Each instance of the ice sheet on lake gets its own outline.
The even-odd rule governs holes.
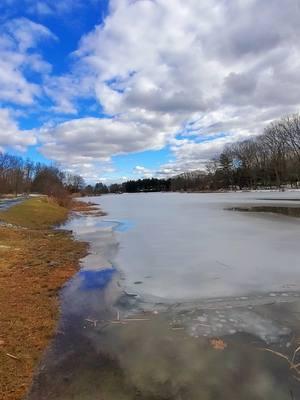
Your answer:
[[[98,201],[114,220],[131,222],[132,226],[125,232],[117,232],[117,238],[120,243],[120,248],[114,261],[115,265],[125,273],[127,290],[136,290],[142,294],[171,299],[193,299],[243,295],[255,292],[280,291],[289,286],[295,289],[300,287],[299,249],[300,237],[299,220],[277,215],[257,215],[226,211],[225,207],[242,204],[269,204],[264,200],[258,200],[266,197],[266,193],[210,194],[176,194],[158,193],[156,194],[129,194],[100,197]],[[269,193],[268,198],[280,198],[280,204],[287,203],[281,199],[293,197],[300,200],[300,193]],[[137,281],[143,282],[137,288],[133,283]]]
[[[139,194],[93,198],[93,202],[98,201],[109,216],[98,218],[85,216],[85,224],[75,219],[69,225],[82,239],[91,242],[91,253],[85,260],[85,268],[105,268],[108,264],[118,269],[124,279],[120,282],[125,294],[125,309],[128,313],[149,311],[166,312],[172,305],[181,304],[174,313],[174,319],[181,323],[190,335],[213,337],[245,332],[259,337],[266,342],[278,341],[280,337],[289,335],[289,329],[248,309],[249,305],[267,304],[271,301],[289,301],[297,294],[300,284],[300,270],[298,266],[300,237],[299,220],[280,216],[247,214],[227,211],[226,207],[243,204],[268,204],[265,193],[213,194]],[[280,198],[280,204],[285,202],[282,197],[300,199],[300,193],[269,193],[268,198]],[[180,312],[191,309],[192,315]],[[197,311],[200,303],[203,311]],[[138,296],[127,296],[126,293]],[[221,308],[215,305],[222,304]]]

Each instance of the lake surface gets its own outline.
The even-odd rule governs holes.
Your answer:
[[[290,399],[300,395],[297,370],[291,371],[285,359],[265,350],[269,348],[291,358],[300,337],[300,256],[300,220],[271,212],[237,212],[229,209],[260,206],[300,207],[300,192],[275,193],[195,194],[163,193],[110,195],[88,199],[100,205],[107,215],[103,217],[91,216],[78,216],[67,223],[66,229],[72,229],[76,237],[91,243],[90,254],[82,261],[82,269],[66,286],[62,292],[62,316],[58,332],[43,361],[30,394],[29,399],[105,399]]]
[[[117,239],[121,246],[112,263],[126,275],[126,284],[144,295],[180,300],[242,295],[270,291],[284,291],[287,286],[294,285],[300,289],[299,247],[300,239],[299,221],[271,215],[264,217],[230,212],[223,209],[235,202],[237,203],[255,201],[257,194],[239,194],[235,195],[219,194],[173,194],[148,194],[113,196],[107,196],[99,199],[102,207],[113,220],[125,223],[126,233],[118,232]],[[135,280],[144,282],[137,288],[133,287]],[[151,278],[145,279],[149,274]]]

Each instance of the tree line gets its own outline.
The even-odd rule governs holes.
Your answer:
[[[66,202],[71,193],[77,193],[84,189],[85,184],[83,179],[81,176],[72,174],[65,172],[55,165],[48,165],[37,162],[37,163],[27,159],[6,153],[0,151],[0,195],[13,194],[13,195],[35,193],[45,194],[56,198],[61,203]]]
[[[230,189],[282,188],[286,186],[298,188],[300,184],[300,114],[293,114],[271,123],[266,127],[261,135],[245,140],[227,145],[221,154],[216,158],[210,161],[206,166],[207,172],[203,184],[211,190]]]
[[[110,193],[127,193],[144,192],[148,192],[169,191],[170,187],[171,179],[167,179],[147,178],[148,179],[131,180],[121,183],[115,183],[108,186],[100,182],[95,184],[94,186],[90,185],[86,186],[82,193],[89,196],[105,194]]]

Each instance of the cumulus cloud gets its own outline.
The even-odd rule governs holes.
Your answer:
[[[44,80],[43,89],[45,93],[53,103],[50,111],[57,114],[78,114],[78,107],[77,102],[80,94],[80,99],[86,98],[87,99],[91,99],[94,97],[90,94],[93,92],[93,80],[83,74],[79,73],[79,75],[74,74],[70,74],[62,76],[46,76]]]
[[[91,118],[85,118],[75,119],[52,126],[47,126],[39,130],[39,138],[43,143],[41,151],[48,157],[61,162],[83,163],[95,161],[110,161],[110,157],[114,155],[147,150],[157,150],[164,146],[166,140],[165,136],[169,134],[160,130],[153,130],[151,126],[138,122],[133,122],[119,118]]]
[[[0,101],[23,105],[29,105],[33,103],[35,98],[41,94],[41,89],[39,85],[27,77],[31,73],[42,74],[48,73],[51,69],[50,65],[43,59],[36,49],[41,40],[57,39],[47,28],[42,25],[31,21],[25,18],[19,18],[8,21],[0,26]]]
[[[23,151],[29,146],[36,144],[36,140],[35,136],[33,132],[29,131],[20,130],[13,118],[10,111],[7,109],[0,108],[0,150],[2,151],[8,146],[14,148],[18,150]]]
[[[300,37],[299,4],[294,0],[286,0],[283,8],[280,0],[261,1],[257,0],[210,0],[203,2],[196,0],[151,1],[111,0],[109,14],[105,22],[83,37],[76,53],[77,61],[77,74],[88,76],[94,95],[106,114],[113,116],[113,120],[76,120],[49,130],[43,149],[45,154],[59,160],[68,158],[70,153],[77,159],[107,159],[116,154],[159,148],[171,143],[175,161],[161,168],[167,173],[176,172],[184,168],[198,168],[205,160],[220,150],[225,143],[260,132],[265,124],[287,112],[298,111],[300,103],[300,54],[298,42]],[[66,103],[66,109],[72,110],[72,103]]]

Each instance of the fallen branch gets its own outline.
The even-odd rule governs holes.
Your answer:
[[[298,376],[295,376],[293,373],[293,377],[297,380],[300,381],[300,376],[299,378],[300,373],[299,366],[300,368],[300,363],[295,364],[294,362],[297,354],[300,350],[300,346],[294,351],[293,356],[291,359],[287,356],[286,355],[281,353],[267,348],[263,348],[262,350],[269,352],[283,359],[288,363],[290,370],[294,371]]]
[[[9,353],[6,353],[7,356],[15,360],[19,360],[19,358]]]

